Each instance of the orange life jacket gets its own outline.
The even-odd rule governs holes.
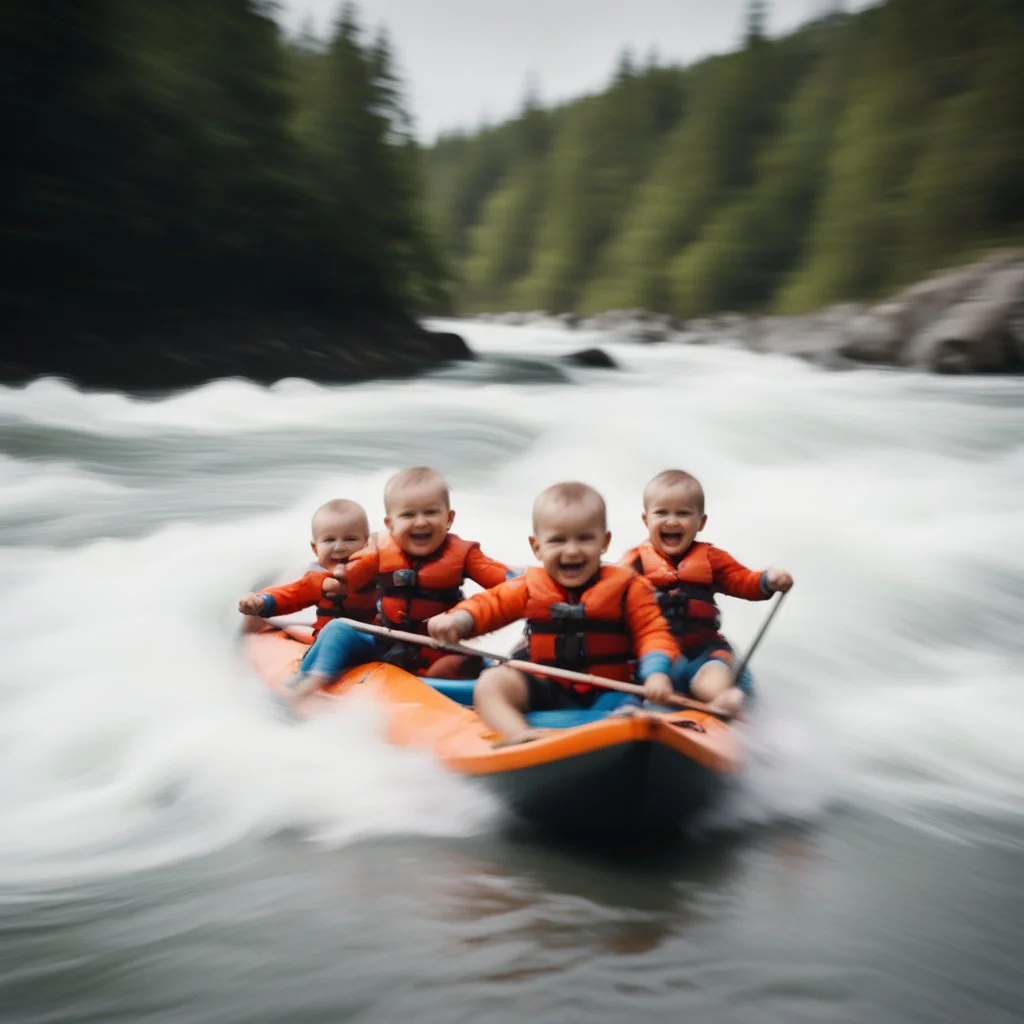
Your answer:
[[[313,632],[313,640],[319,633],[331,620],[341,617],[349,618],[363,622],[372,622],[376,616],[376,583],[371,583],[354,593],[346,595],[328,596],[322,593],[316,607],[316,619]],[[331,574],[323,570],[325,577]],[[317,562],[311,568],[319,567]]]
[[[673,634],[686,654],[712,643],[726,644],[720,633],[720,612],[717,606],[713,586],[713,571],[709,554],[710,545],[703,542],[694,542],[677,565],[656,549],[649,540],[637,547],[634,568],[654,585],[659,606]]]
[[[528,597],[525,613],[530,661],[595,674],[606,678],[627,681],[632,678],[632,663],[635,658],[632,638],[626,623],[625,603],[629,586],[635,575],[629,569],[616,566],[602,566],[594,582],[582,589],[570,591],[558,584],[542,568],[532,567],[526,570]],[[595,688],[587,684],[555,681],[580,692],[588,692]]]
[[[379,560],[377,581],[378,607],[383,625],[404,630],[422,631],[422,624],[431,617],[447,611],[464,597],[461,588],[466,576],[465,566],[468,553],[479,545],[449,534],[443,544],[434,552],[423,558],[412,558],[398,546],[389,534],[378,540]]]

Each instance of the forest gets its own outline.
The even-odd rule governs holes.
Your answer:
[[[0,176],[1,313],[6,329],[33,335],[146,323],[158,316],[188,323],[204,316],[295,311],[300,316],[417,310],[439,303],[444,281],[442,261],[422,208],[422,153],[413,138],[386,35],[367,36],[352,5],[341,8],[329,38],[285,39],[268,4],[244,0],[6,0],[0,7],[0,98],[4,108],[5,144]]]
[[[199,359],[236,347],[216,367],[198,364],[181,377],[244,371],[279,344],[281,357],[253,374],[273,378],[292,371],[346,379],[356,355],[376,352],[380,365],[404,345],[411,365],[438,355],[411,318],[428,314],[534,309],[581,312],[640,307],[686,317],[717,311],[801,312],[840,300],[876,297],[944,266],[1024,238],[1024,5],[1018,0],[891,0],[851,15],[837,10],[781,38],[767,36],[765,0],[750,0],[734,51],[679,68],[623,51],[606,90],[549,108],[528,90],[519,115],[506,123],[418,144],[387,33],[367,31],[354,4],[342,5],[326,38],[282,33],[273,3],[251,0],[8,0],[0,8],[0,82],[6,143],[0,170],[0,319],[17,357],[0,366],[4,377],[164,355],[146,376],[176,373],[177,349]],[[355,318],[364,326],[346,333],[335,328]]]
[[[454,277],[452,300],[459,313],[537,309],[591,313],[607,309],[640,307],[685,317],[725,310],[798,313],[841,300],[877,297],[943,266],[970,259],[991,247],[1024,239],[1024,5],[1017,0],[893,0],[854,14],[833,12],[780,39],[765,35],[766,4],[753,0],[737,30],[738,50],[681,69],[624,52],[606,91],[546,110],[529,91],[518,116],[506,124],[441,137],[427,154],[427,203]]]

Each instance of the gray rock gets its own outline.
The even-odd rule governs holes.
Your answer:
[[[850,365],[849,360],[843,357],[841,351],[846,339],[844,318],[850,314],[847,308],[841,316],[836,306],[820,313],[807,316],[769,316],[751,319],[742,335],[744,344],[753,351],[780,354],[795,357],[830,368],[841,368]]]
[[[1024,365],[1019,348],[1018,334],[1024,301],[1024,260],[1001,267],[936,319],[914,334],[907,347],[906,361],[913,366],[945,373],[1011,372],[1020,370]]]
[[[597,347],[591,347],[563,356],[562,361],[570,365],[589,368],[618,369],[619,365],[606,351]]]
[[[473,360],[477,357],[461,336],[452,332],[431,332],[426,340],[431,353],[437,360],[444,361]]]
[[[682,321],[669,315],[638,308],[609,310],[582,318],[570,313],[551,317],[542,311],[497,315],[497,322],[545,323],[613,333],[617,340],[654,344],[672,340],[695,345],[740,344],[753,351],[790,355],[832,368],[844,368],[860,363],[918,368],[936,372],[1019,372],[1024,369],[1024,249],[1000,251],[969,265],[941,272],[870,307],[852,303],[837,304],[804,316],[750,316],[729,312]]]
[[[894,304],[883,304],[869,311],[863,311],[852,317],[845,327],[839,353],[855,362],[895,365],[899,362],[903,344],[903,336],[900,324],[902,309]]]
[[[584,330],[616,332],[620,340],[641,343],[657,343],[669,340],[672,334],[678,332],[682,326],[681,322],[675,317],[638,308],[610,310],[579,320],[576,327]]]

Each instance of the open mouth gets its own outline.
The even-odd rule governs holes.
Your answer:
[[[585,563],[568,564],[560,563],[559,566],[559,571],[566,576],[574,576],[582,573],[585,567]]]
[[[424,532],[410,533],[410,539],[415,543],[425,543],[430,541],[433,537],[433,531],[428,531]]]
[[[670,547],[682,543],[684,534],[681,532],[670,532],[662,531],[660,536],[663,544]]]

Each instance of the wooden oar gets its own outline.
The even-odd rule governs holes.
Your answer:
[[[579,682],[601,688],[625,693],[644,698],[644,688],[638,685],[552,666],[548,666],[476,649],[460,643],[439,641],[429,635],[412,633],[344,618],[337,619],[358,631],[447,652],[494,660],[510,668],[536,675],[573,682]],[[707,704],[674,694],[670,701],[673,706],[701,711],[725,721],[731,720],[732,715],[712,708]]]

